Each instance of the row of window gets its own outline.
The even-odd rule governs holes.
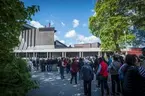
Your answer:
[[[35,46],[36,45],[36,29],[34,29],[34,30],[30,29],[30,30],[24,30],[22,31],[22,37],[27,44],[27,48],[29,46],[31,47],[31,46]],[[34,39],[33,41],[32,39]],[[35,37],[33,38],[33,37]]]

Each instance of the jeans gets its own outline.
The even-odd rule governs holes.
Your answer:
[[[100,87],[100,75],[96,75],[97,86]]]
[[[104,88],[107,92],[107,95],[109,95],[109,88],[107,82],[108,77],[106,77],[100,76],[100,80],[101,88],[101,96],[104,96]]]
[[[77,72],[73,73],[75,72],[71,72],[71,78],[70,82],[72,85],[72,81],[74,77],[75,79],[75,84],[77,84]]]
[[[52,64],[50,64],[49,67],[49,71],[52,71]]]
[[[70,68],[66,68],[66,73],[68,74],[70,72]]]
[[[91,80],[89,81],[85,81],[84,79],[84,94],[88,96],[91,96]]]
[[[79,80],[83,79],[82,78],[81,75],[81,71],[79,69]]]
[[[115,94],[115,90],[116,88],[115,87],[117,83],[117,92],[120,92],[120,84],[119,75],[111,75],[112,88],[112,94]]]
[[[64,79],[64,68],[62,67],[60,67],[60,71],[61,79]]]

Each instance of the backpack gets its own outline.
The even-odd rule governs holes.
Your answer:
[[[81,71],[82,73],[82,79],[86,81],[88,81],[93,80],[94,76],[93,72],[91,68],[91,66],[83,66]]]
[[[113,61],[111,65],[110,64],[111,68],[110,71],[109,69],[110,73],[114,73],[118,74],[118,71],[120,67],[116,66],[114,63]],[[119,63],[118,61],[117,63]]]
[[[129,66],[124,76],[123,88],[124,96],[141,96],[139,95],[140,91],[140,87],[141,89],[140,84],[140,77],[138,69],[138,67],[133,66]]]
[[[124,70],[119,73],[119,79],[122,81],[124,81],[124,77],[129,67],[127,64],[124,69]]]

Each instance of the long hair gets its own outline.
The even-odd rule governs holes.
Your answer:
[[[136,59],[134,55],[128,54],[127,56],[126,54],[125,63],[131,66],[134,66],[136,61]]]

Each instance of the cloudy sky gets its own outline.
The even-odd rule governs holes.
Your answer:
[[[94,14],[94,8],[96,0],[22,0],[24,1],[26,6],[33,5],[39,5],[40,7],[40,11],[33,16],[33,20],[28,23],[33,26],[38,28],[41,27],[48,26],[49,22],[51,23],[51,26],[56,28],[57,32],[55,35],[55,39],[60,41],[68,45],[72,45],[78,43],[89,43],[99,41],[99,39],[92,35],[89,30],[88,27],[88,18]]]

